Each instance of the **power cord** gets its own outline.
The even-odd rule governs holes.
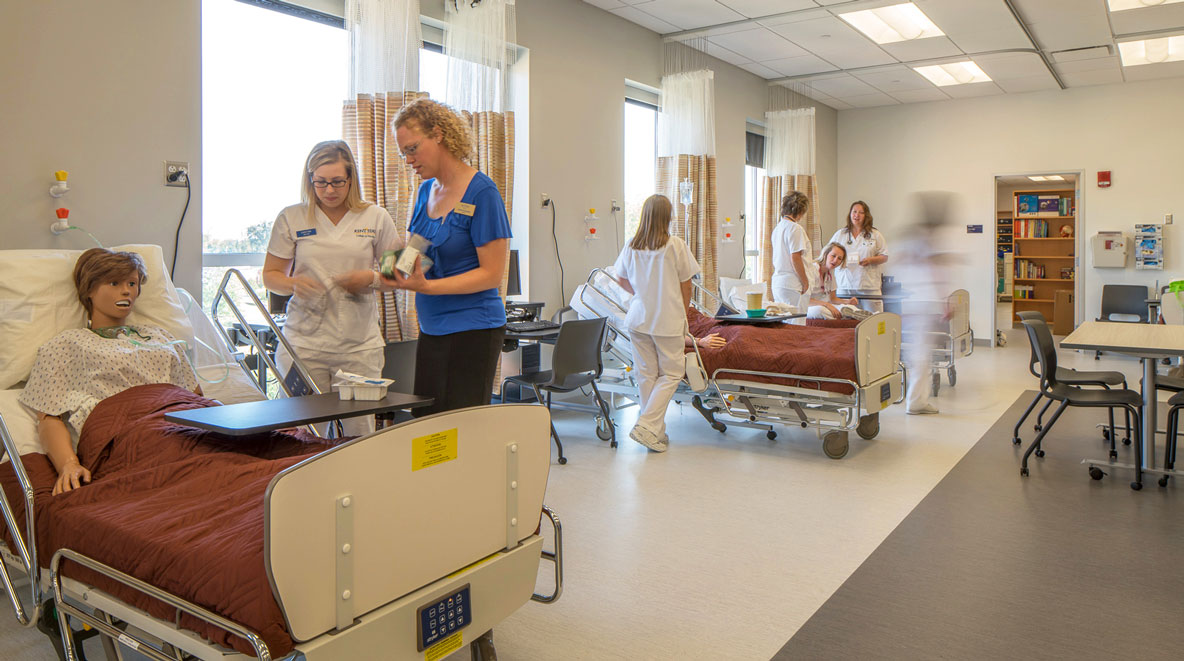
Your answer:
[[[184,176],[184,182],[187,194],[186,202],[178,223],[175,235],[174,248],[170,270],[170,279],[175,279],[175,268],[178,249],[179,251],[179,236],[188,207],[190,203],[191,195],[190,179],[189,172],[184,170],[178,170],[169,174],[167,178],[169,182],[174,182]]]
[[[740,279],[744,279],[747,267],[747,253],[746,244],[747,222],[746,214],[740,214],[742,230],[740,239],[741,251],[741,268],[738,277]]]
[[[560,272],[561,288],[561,306],[566,300],[564,278],[565,275],[560,251],[557,239],[556,228],[556,205],[553,199],[547,199],[547,205],[551,208],[552,216],[552,232],[556,255],[557,260]]]

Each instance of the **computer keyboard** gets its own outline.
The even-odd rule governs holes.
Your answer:
[[[522,321],[508,322],[506,325],[507,331],[520,333],[541,331],[554,329],[558,328],[560,324],[545,320],[537,320],[535,321]]]

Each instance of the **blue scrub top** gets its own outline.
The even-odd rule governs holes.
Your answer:
[[[424,181],[419,189],[409,231],[420,235],[432,242],[426,253],[433,262],[432,268],[425,273],[426,279],[437,279],[464,273],[480,266],[476,248],[494,240],[512,237],[503,201],[494,182],[485,174],[476,172],[460,201],[474,206],[472,217],[451,209],[443,218],[430,219],[426,210],[434,179]],[[496,287],[475,293],[452,295],[431,295],[420,293],[416,294],[416,305],[421,331],[430,335],[442,335],[465,331],[496,328],[506,324],[504,304]]]

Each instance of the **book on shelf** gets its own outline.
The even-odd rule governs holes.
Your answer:
[[[1053,195],[1050,196],[1042,195],[1038,197],[1038,212],[1045,213],[1053,212],[1054,213],[1059,213],[1060,207],[1060,200],[1059,196]]]
[[[1017,213],[1036,213],[1038,209],[1038,197],[1035,195],[1022,194],[1017,196]]]
[[[1074,272],[1073,268],[1060,268],[1060,278],[1066,280],[1070,280],[1074,278]]]

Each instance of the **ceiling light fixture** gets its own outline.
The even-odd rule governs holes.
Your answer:
[[[1110,12],[1115,12],[1156,6],[1184,2],[1184,0],[1108,0],[1108,4]]]
[[[1178,35],[1167,37],[1134,41],[1122,42],[1118,43],[1122,66],[1135,66],[1184,60],[1184,35]]]
[[[913,67],[915,71],[923,76],[935,85],[940,87],[979,82],[988,82],[992,80],[977,64],[970,60],[958,62],[936,65]]]
[[[1041,182],[1046,181],[1049,179],[1047,177],[1043,176],[1029,176],[1028,178],[1032,181],[1036,181]]]
[[[867,36],[878,44],[884,44],[945,35],[914,3],[907,2],[900,4],[839,14],[840,18]]]

